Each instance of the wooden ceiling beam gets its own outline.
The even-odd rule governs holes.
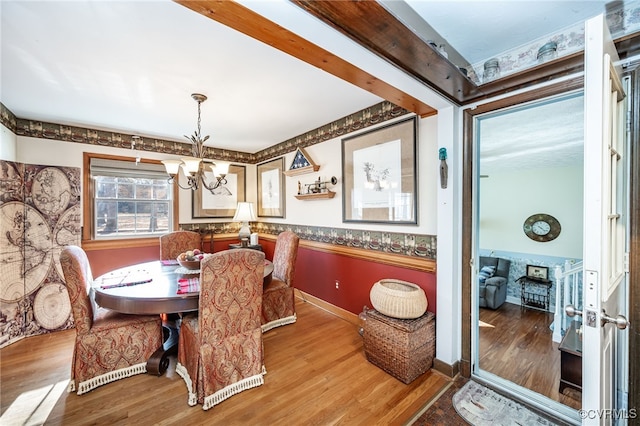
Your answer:
[[[441,55],[401,22],[377,1],[364,1],[290,0],[296,5],[349,37],[353,40],[395,65],[458,105],[465,105],[564,76],[583,71],[583,52],[572,54],[495,80],[478,86],[469,79],[453,64]],[[626,41],[628,51],[634,50],[636,45],[633,41]]]
[[[458,105],[462,104],[467,99],[483,95],[477,85],[465,76],[462,71],[419,37],[379,3],[375,1],[358,1],[290,0],[296,5],[344,34],[363,46],[397,66],[404,71]]]
[[[458,68],[421,39],[379,3],[375,1],[290,0],[296,5],[415,78],[430,88],[458,105],[465,105],[583,71],[584,52],[579,52],[556,59],[478,86],[464,75]],[[214,20],[293,56],[423,117],[436,114],[435,109],[406,93],[379,79],[233,1],[207,0],[198,1],[174,0],[178,3]],[[615,40],[621,58],[637,55],[640,51],[640,32]]]
[[[229,27],[325,71],[341,79],[357,86],[422,117],[434,115],[438,112],[432,107],[414,97],[386,82],[381,80],[348,62],[254,12],[235,2],[226,0],[203,0],[199,1],[185,0],[173,0],[176,2],[204,16]]]

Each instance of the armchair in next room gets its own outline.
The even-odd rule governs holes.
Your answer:
[[[479,306],[493,309],[497,309],[505,302],[507,294],[507,285],[509,274],[510,264],[510,260],[494,257],[480,256],[478,283],[479,287]]]

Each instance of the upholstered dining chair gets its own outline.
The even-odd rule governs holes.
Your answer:
[[[190,313],[183,316],[179,339],[176,371],[185,381],[188,391],[188,404],[192,406],[198,403],[202,405],[203,410],[207,410],[235,394],[263,384],[265,375],[263,344],[260,317],[265,254],[259,251],[250,249],[235,249],[222,251],[205,258],[201,263],[199,309],[197,313]]]
[[[296,262],[299,243],[299,238],[293,231],[284,231],[277,236],[274,252],[274,256],[273,260],[274,268],[271,281],[264,287],[263,294],[262,315],[261,320],[263,333],[273,328],[295,322],[297,318],[295,310],[295,299],[293,283]]]
[[[71,370],[71,376],[68,391],[80,395],[105,384],[137,374],[145,373],[147,360],[164,343],[160,316],[127,315],[99,307],[93,303],[90,293],[93,279],[89,262],[84,250],[77,246],[65,246],[61,252],[60,261],[69,297],[76,330],[76,335]]]
[[[160,236],[160,260],[174,260],[182,253],[188,250],[201,249],[201,237],[200,233],[191,231],[176,231]]]

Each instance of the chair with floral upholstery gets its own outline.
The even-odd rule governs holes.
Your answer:
[[[163,343],[163,336],[160,316],[127,315],[99,307],[93,303],[90,293],[93,280],[89,262],[85,251],[77,246],[66,246],[61,252],[60,261],[67,288],[76,330],[76,336],[71,369],[71,377],[68,392],[77,391],[78,396],[99,386],[137,374],[146,373],[146,362]]]
[[[279,326],[293,323],[297,320],[295,309],[295,299],[293,282],[299,242],[299,238],[293,231],[284,231],[278,235],[274,251],[274,256],[273,260],[274,268],[271,281],[264,288],[263,293],[262,316],[261,320],[263,332]]]
[[[263,384],[265,371],[263,345],[260,317],[265,254],[260,251],[242,248],[222,251],[205,258],[201,261],[199,312],[184,314],[180,331],[176,371],[185,381],[188,391],[188,404],[192,406],[200,403],[204,411],[240,392]]]
[[[160,236],[160,260],[176,260],[179,254],[189,250],[197,249],[201,249],[201,237],[200,233],[191,231],[175,231],[170,233]]]

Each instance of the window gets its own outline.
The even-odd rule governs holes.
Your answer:
[[[172,231],[174,221],[173,184],[169,183],[163,164],[129,161],[94,157],[90,157],[89,162],[90,179],[91,219],[92,239],[134,238],[161,235]]]

